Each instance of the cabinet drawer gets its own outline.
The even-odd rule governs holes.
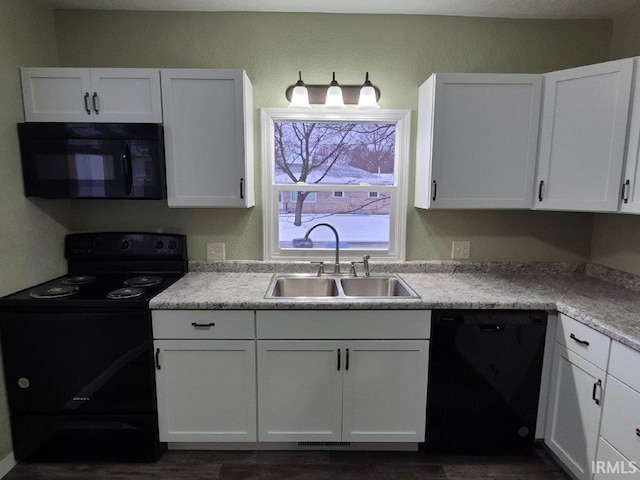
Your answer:
[[[598,450],[596,462],[593,469],[594,473],[593,480],[640,480],[640,471],[637,464],[633,464],[608,443],[601,436],[598,443]]]
[[[608,372],[635,390],[640,392],[640,370],[638,367],[640,364],[640,352],[639,352],[614,340],[611,347],[611,354]]]
[[[430,310],[397,310],[393,311],[359,310],[355,311],[299,310],[275,311],[257,311],[256,318],[257,338],[264,339],[419,339],[429,339],[430,334],[431,314]]]
[[[607,380],[601,431],[601,436],[626,457],[630,460],[640,464],[640,394],[609,374]]]
[[[153,335],[155,339],[255,339],[254,312],[247,310],[218,310],[214,311],[208,310],[156,310],[152,312],[153,326]]]
[[[610,345],[610,338],[579,322],[561,313],[560,312],[558,325],[556,333],[556,341],[584,358],[598,367],[606,371]]]

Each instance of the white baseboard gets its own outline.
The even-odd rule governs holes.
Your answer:
[[[13,450],[2,460],[0,462],[0,479],[9,473],[17,463],[14,457]]]

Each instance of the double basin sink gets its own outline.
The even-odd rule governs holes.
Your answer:
[[[275,274],[272,279],[267,290],[265,298],[287,298],[303,300],[313,300],[322,299],[333,300],[382,299],[401,299],[420,298],[418,294],[403,280],[395,274],[375,275],[366,277],[320,276],[312,274]]]

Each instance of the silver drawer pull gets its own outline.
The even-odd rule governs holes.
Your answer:
[[[589,346],[590,344],[589,342],[585,340],[581,340],[578,338],[572,333],[571,332],[570,337],[571,339],[580,344],[585,346]]]
[[[636,434],[639,438],[640,436],[640,428],[636,428]]]
[[[215,326],[215,323],[202,324],[200,323],[192,322],[191,326],[192,325],[195,328],[209,328]]]

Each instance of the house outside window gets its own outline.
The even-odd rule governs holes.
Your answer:
[[[340,235],[341,260],[358,259],[366,253],[379,260],[404,260],[406,220],[410,112],[402,110],[354,111],[298,111],[287,109],[262,109],[263,144],[264,259],[323,260],[334,253],[335,237],[329,228],[318,228],[311,235],[312,245],[299,241],[310,227],[319,223],[328,223],[334,226]]]

